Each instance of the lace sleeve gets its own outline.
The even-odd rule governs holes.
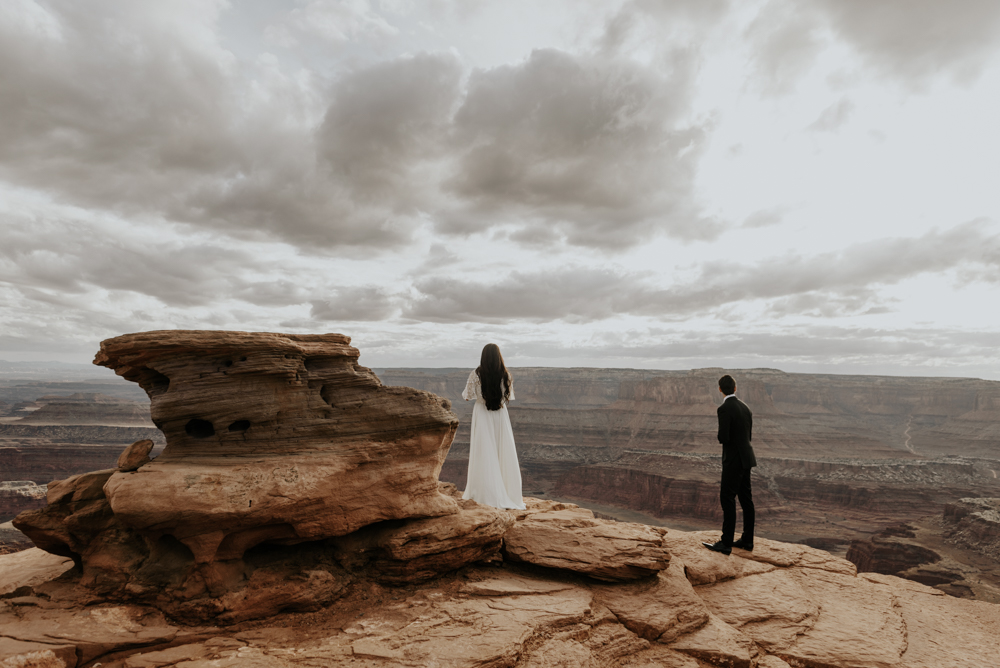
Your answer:
[[[513,378],[508,372],[507,377],[508,386],[510,391],[509,400],[515,400],[515,395],[514,391]]]
[[[468,377],[466,386],[462,393],[462,398],[466,400],[476,400],[478,396],[477,390],[478,378],[475,370],[473,370]]]

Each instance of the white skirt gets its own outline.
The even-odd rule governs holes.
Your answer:
[[[469,463],[466,488],[462,498],[498,508],[525,509],[522,498],[521,479],[514,439],[507,408],[503,405],[498,411],[489,411],[481,401],[476,401],[472,417]]]

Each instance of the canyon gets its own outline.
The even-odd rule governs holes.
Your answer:
[[[1000,383],[973,379],[914,378],[786,373],[769,369],[732,370],[739,383],[738,395],[755,411],[754,445],[760,465],[754,474],[759,536],[807,544],[846,558],[852,544],[876,539],[883,530],[903,523],[915,527],[916,544],[942,556],[937,587],[952,594],[1000,601],[1000,569],[965,543],[945,539],[956,520],[945,517],[945,508],[966,498],[1000,498]],[[718,500],[719,446],[715,438],[718,377],[726,370],[663,371],[618,369],[514,368],[516,398],[510,408],[527,495],[585,505],[600,516],[689,530],[717,529],[722,520]],[[0,382],[0,395],[8,414],[0,419],[0,468],[6,481],[31,481],[41,486],[52,480],[111,467],[125,445],[144,438],[154,439],[154,457],[163,449],[164,437],[149,419],[148,400],[135,385],[116,378],[86,380],[29,380]],[[460,399],[469,371],[457,369],[374,369],[383,384],[430,391],[451,401],[459,422],[455,440],[442,466],[441,479],[464,488],[471,406]],[[0,521],[12,519],[17,507],[0,512]],[[21,510],[38,503],[25,498]]]
[[[86,471],[106,468],[112,464],[125,445],[141,439],[153,439],[158,454],[165,442],[163,435],[150,418],[148,397],[120,379],[68,380],[0,379],[0,518],[0,523],[11,520],[19,512],[38,505],[37,499],[45,497],[32,490],[34,485],[43,488],[48,482]]]
[[[0,665],[4,668],[259,668],[306,666],[517,666],[523,668],[658,666],[681,668],[913,668],[991,665],[1000,650],[1000,605],[951,596],[919,582],[874,572],[859,572],[854,563],[815,547],[758,537],[752,551],[737,549],[729,556],[704,549],[718,531],[688,531],[607,517],[577,504],[526,495],[524,510],[501,510],[463,499],[456,485],[438,480],[461,423],[449,399],[425,390],[389,385],[358,363],[359,352],[346,336],[172,330],[128,335],[102,342],[96,361],[142,387],[151,400],[150,417],[166,438],[162,452],[150,459],[153,441],[145,438],[123,448],[111,466],[48,483],[43,506],[21,512],[12,524],[36,546],[0,555]],[[985,559],[994,547],[997,501],[966,497],[947,507],[955,544],[973,545]],[[916,476],[914,471],[887,458],[899,471],[815,465],[816,475],[872,478]],[[712,465],[708,454],[656,452],[687,463],[690,478]],[[569,484],[566,460],[552,459],[541,479]],[[584,458],[575,464],[595,470],[615,461]],[[885,532],[885,537],[918,535],[905,525]],[[949,476],[972,475],[962,462]],[[654,499],[652,487],[634,499]],[[786,501],[774,491],[773,508]]]
[[[527,495],[577,502],[605,516],[684,529],[718,529],[722,518],[718,500],[719,454],[715,409],[722,399],[716,384],[722,373],[733,373],[739,385],[737,393],[754,411],[754,445],[759,465],[754,472],[758,535],[811,545],[845,558],[852,543],[867,541],[899,523],[918,523],[921,528],[916,543],[947,556],[936,577],[916,576],[952,594],[1000,602],[1000,564],[985,560],[969,546],[945,540],[953,521],[944,515],[945,508],[961,499],[1000,497],[1000,383],[975,379],[919,378],[784,373],[773,369],[666,371],[594,369],[512,368],[517,399],[509,406]],[[469,370],[379,369],[382,382],[428,389],[451,399],[461,420],[455,442],[442,470],[442,479],[464,487],[471,406],[460,398]]]

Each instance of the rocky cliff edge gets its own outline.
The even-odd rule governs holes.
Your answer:
[[[124,452],[117,469],[88,473],[49,485],[46,508],[22,513],[14,523],[34,540],[36,548],[0,557],[0,667],[307,666],[607,666],[879,668],[995,665],[1000,652],[1000,606],[949,597],[936,590],[891,576],[856,572],[854,564],[806,546],[759,540],[754,551],[724,556],[703,548],[717,533],[691,533],[599,519],[575,505],[526,498],[526,511],[502,511],[464,500],[453,486],[436,482],[456,426],[446,401],[424,391],[383,387],[373,373],[357,365],[358,352],[343,335],[303,336],[224,332],[155,332],[104,341],[98,362],[143,385],[153,402],[153,418],[168,437],[164,454],[147,463],[148,441]]]

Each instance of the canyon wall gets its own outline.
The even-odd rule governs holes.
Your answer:
[[[941,516],[943,507],[966,497],[1000,497],[1000,382],[965,379],[790,374],[770,369],[735,370],[739,396],[754,410],[754,444],[759,464],[753,475],[759,535],[823,547],[843,556],[849,548],[864,567],[901,569],[899,573],[954,594],[1000,598],[1000,591],[976,583],[994,578],[1000,585],[1000,567],[960,565],[961,554],[951,554],[940,563],[915,563],[940,548],[941,527],[929,527],[901,548],[891,538],[876,547],[870,538],[886,527]],[[595,511],[687,528],[718,528],[721,520],[718,492],[720,447],[716,439],[717,380],[727,370],[707,369],[681,372],[616,369],[512,368],[517,399],[509,406],[526,494],[590,504]],[[440,476],[464,488],[472,405],[459,399],[469,370],[379,370],[383,382],[429,389],[452,399],[461,420],[455,442]],[[979,533],[965,531],[970,541],[985,540]],[[880,560],[892,566],[871,566]]]
[[[1000,459],[1000,383],[973,379],[918,378],[808,374],[791,374],[769,369],[732,370],[739,384],[738,394],[756,414],[754,445],[758,455],[822,458],[924,458],[948,455]],[[601,369],[513,368],[517,400],[511,404],[511,418],[521,445],[586,448],[635,448],[681,452],[717,453],[715,409],[721,400],[716,381],[727,370],[661,371]],[[472,408],[460,399],[469,370],[384,369],[377,371],[385,384],[403,385],[435,392],[452,400],[460,417],[467,418]],[[468,440],[467,425],[456,437],[457,444]]]
[[[975,550],[988,558],[1000,563],[1000,498],[963,498],[956,502],[947,504],[944,509],[945,536],[952,542]]]
[[[30,481],[5,481],[0,483],[0,524],[7,522],[23,511],[44,506],[46,502],[46,489],[44,485],[40,486]]]

